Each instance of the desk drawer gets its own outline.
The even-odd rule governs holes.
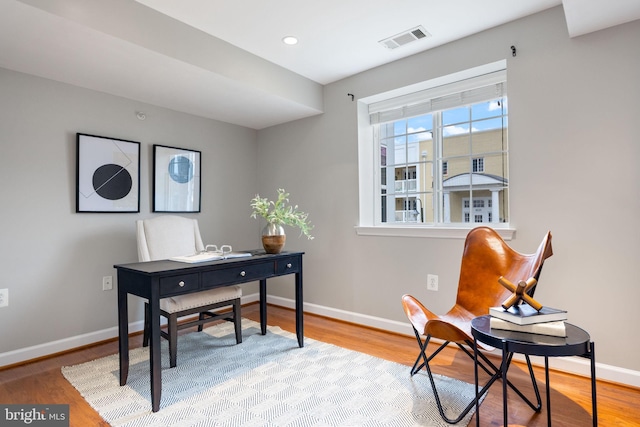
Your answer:
[[[277,261],[276,274],[279,275],[284,275],[300,271],[300,257],[291,257],[287,258],[281,259]]]
[[[160,278],[160,297],[168,296],[180,293],[185,293],[193,290],[197,290],[199,285],[198,280],[198,273],[192,274],[185,274],[167,277]]]
[[[248,282],[266,278],[274,275],[275,266],[273,262],[259,264],[246,266],[244,266],[227,268],[203,273],[203,283],[206,288],[211,287],[213,285],[219,285],[239,283]]]

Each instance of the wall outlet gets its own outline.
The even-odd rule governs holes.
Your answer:
[[[428,274],[427,279],[427,289],[433,291],[438,291],[438,275]]]
[[[114,289],[113,288],[113,277],[111,276],[104,276],[102,280],[102,287],[103,291],[110,290]]]
[[[4,288],[6,289],[0,289],[0,307],[5,307],[9,305],[8,290],[8,289]]]

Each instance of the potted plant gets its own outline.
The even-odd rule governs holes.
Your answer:
[[[286,241],[286,235],[284,231],[283,225],[300,228],[301,235],[304,234],[309,239],[313,239],[310,232],[313,227],[308,220],[308,214],[298,210],[298,205],[291,206],[288,199],[289,195],[284,189],[278,189],[278,198],[274,201],[270,201],[266,198],[261,198],[258,193],[251,201],[251,206],[253,210],[251,217],[256,219],[259,215],[268,222],[262,231],[262,241],[264,249],[268,253],[280,253]]]

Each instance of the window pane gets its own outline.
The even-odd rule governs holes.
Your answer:
[[[425,141],[430,141],[432,138],[432,133],[430,132],[418,132],[420,133],[415,133],[408,136],[409,140],[409,142],[418,143]]]
[[[469,134],[470,125],[467,121],[467,123],[461,123],[444,127],[443,132],[444,137],[446,137]]]
[[[475,130],[475,122],[474,125],[474,131],[472,135],[472,151],[475,154],[502,152],[507,150],[507,136],[505,131],[504,133],[501,126],[496,128],[485,130]],[[476,123],[486,124],[486,121]],[[492,122],[495,120],[491,120],[488,122]]]
[[[443,126],[465,122],[470,122],[470,107],[465,106],[457,108],[448,110],[442,112],[442,120]]]
[[[497,130],[502,130],[503,124],[503,120],[502,116],[497,118],[485,119],[472,122],[472,126],[473,132],[482,132],[492,130],[496,131]]]
[[[393,141],[394,143],[394,161],[390,164],[396,164],[394,165],[402,164],[406,163],[407,159],[407,140],[406,136],[401,136],[399,137],[395,137]]]
[[[475,104],[472,107],[472,120],[476,120],[484,118],[500,116],[506,113],[506,97],[498,99],[481,103]]]
[[[420,116],[408,119],[407,124],[407,128],[410,133],[413,132],[431,131],[433,128],[433,117],[430,113],[429,115]]]
[[[449,218],[444,217],[444,222],[454,222],[469,222],[468,218],[472,209],[469,208],[469,201],[471,197],[471,192],[467,189],[466,191],[460,190],[450,192],[448,198],[448,207],[447,204],[447,197],[444,198],[444,202],[445,206],[444,210],[445,214],[449,211]]]
[[[389,138],[393,136],[394,134],[394,130],[393,123],[387,123],[379,126],[379,130],[380,138],[383,139]]]
[[[506,182],[501,182],[500,185],[506,186],[508,181],[507,159],[506,154],[498,153],[497,154],[487,155],[482,157],[483,161],[484,173],[501,180]]]
[[[407,124],[406,120],[401,120],[393,123],[393,135],[402,135],[406,133],[407,125]]]

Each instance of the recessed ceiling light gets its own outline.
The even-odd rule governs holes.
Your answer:
[[[282,40],[285,44],[290,45],[294,45],[298,43],[298,39],[296,37],[292,36],[287,36],[282,39]]]

